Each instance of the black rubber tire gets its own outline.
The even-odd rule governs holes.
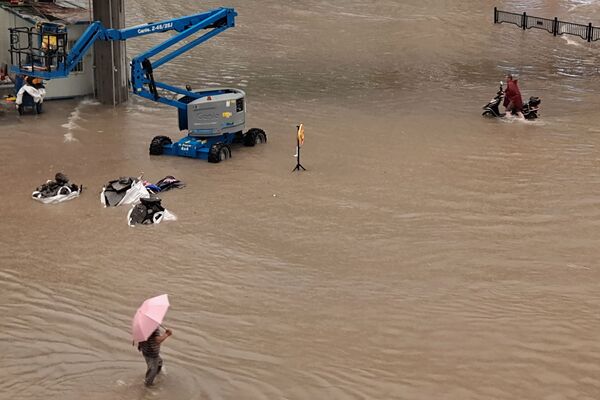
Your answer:
[[[220,156],[220,152],[223,145],[222,143],[217,143],[212,145],[209,151],[208,158],[208,162],[213,163],[218,163],[221,161]]]
[[[267,137],[266,133],[262,130],[259,129],[259,130],[257,133],[255,141],[256,144],[266,144],[267,142]]]
[[[168,144],[172,144],[172,142],[170,138],[166,136],[155,136],[152,140],[152,141],[149,148],[149,154],[152,155],[162,155],[163,153],[163,145]]]
[[[254,146],[258,144],[266,143],[267,139],[266,134],[262,129],[256,128],[250,128],[244,136],[244,142],[243,140],[244,145],[250,147]]]
[[[487,117],[493,117],[494,115],[491,111],[487,110],[482,113],[482,116]]]
[[[227,159],[231,158],[231,150],[230,146],[222,143],[217,143],[212,145],[209,151],[208,161],[212,163],[218,163]]]
[[[251,147],[255,145],[255,132],[254,132],[251,130],[249,130],[243,137],[243,142],[244,146]]]
[[[231,149],[229,145],[222,145],[219,152],[219,162],[221,161],[225,161],[230,158],[231,158]]]

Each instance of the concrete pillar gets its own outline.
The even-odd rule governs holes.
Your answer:
[[[94,46],[95,83],[96,97],[101,103],[105,104],[116,105],[126,101],[128,97],[128,82],[129,66],[127,62],[126,51],[126,46],[124,41],[97,41]],[[120,29],[125,27],[125,23],[124,0],[93,0],[93,17],[95,21],[99,21],[107,28],[111,28]]]

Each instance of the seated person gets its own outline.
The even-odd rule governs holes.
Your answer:
[[[32,99],[34,104],[37,108],[39,110],[42,103],[46,94],[45,88],[41,82],[36,83],[35,85],[33,77],[26,77],[23,86],[18,90],[16,98],[16,105],[18,110],[24,103],[24,99],[25,94],[29,95]]]

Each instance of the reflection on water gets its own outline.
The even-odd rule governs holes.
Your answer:
[[[177,85],[242,87],[248,94],[249,125],[267,130],[268,145],[233,150],[233,158],[218,166],[193,159],[147,156],[149,138],[164,134],[179,139],[175,111],[137,97],[116,110],[85,99],[47,103],[47,113],[32,118],[2,117],[0,167],[7,181],[0,214],[0,286],[1,398],[122,399],[432,399],[597,398],[600,393],[599,297],[596,235],[600,230],[598,159],[598,44],[492,23],[492,7],[581,22],[600,18],[600,7],[592,1],[539,1],[523,2],[347,1],[232,1],[239,14],[237,26],[156,71],[157,78]],[[178,222],[142,229],[127,227],[125,209],[101,209],[98,193],[104,183],[121,175],[142,175],[153,182],[169,174],[187,182],[187,188],[163,194],[163,204],[179,216]],[[143,388],[144,361],[130,343],[130,318],[144,298],[169,292],[172,305],[165,322],[175,333],[163,347],[166,371],[154,389]],[[508,71],[519,73],[523,96],[541,96],[541,119],[535,122],[484,120],[479,113]],[[224,5],[216,0],[197,2],[128,1],[128,25],[175,17]],[[27,200],[28,193],[59,170],[87,188],[78,200],[50,207]],[[301,121],[306,127],[302,174],[292,174],[296,124]],[[132,55],[159,41],[154,35],[127,42]]]

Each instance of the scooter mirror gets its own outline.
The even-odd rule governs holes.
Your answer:
[[[500,81],[500,85],[502,86],[503,85],[503,81]]]

